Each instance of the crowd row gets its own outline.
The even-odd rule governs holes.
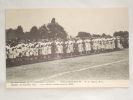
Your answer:
[[[114,37],[112,38],[104,38],[86,39],[68,39],[67,41],[59,40],[48,41],[48,40],[36,42],[23,43],[19,43],[18,45],[11,47],[10,45],[6,45],[6,52],[7,64],[10,65],[15,62],[24,62],[25,64],[31,61],[35,62],[35,60],[41,59],[46,61],[50,59],[58,58],[62,58],[70,56],[80,55],[94,53],[98,53],[108,51],[112,51],[116,49],[122,49],[123,47],[121,43],[120,38],[116,38]]]

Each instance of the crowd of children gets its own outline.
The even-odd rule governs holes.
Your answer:
[[[7,66],[14,66],[26,64],[33,63],[41,61],[47,61],[51,60],[64,58],[69,57],[79,56],[84,55],[88,55],[94,53],[92,54],[106,52],[122,49],[123,49],[123,47],[122,45],[119,37],[112,37],[110,38],[83,38],[85,39],[77,38],[72,38],[65,40],[58,39],[54,40],[44,40],[36,42],[29,42],[25,43],[23,42],[16,44],[18,45],[12,46],[8,44],[6,46],[6,56]]]

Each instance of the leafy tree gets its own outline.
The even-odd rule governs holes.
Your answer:
[[[23,28],[20,26],[19,25],[16,29],[12,29],[12,28],[6,30],[6,36],[7,42],[9,40],[13,40],[18,39],[16,40],[21,39],[23,39],[24,31],[23,33]]]
[[[39,34],[38,30],[36,26],[33,26],[30,31],[28,35],[30,35],[28,37],[32,40],[38,40],[39,38]]]
[[[46,26],[44,25],[46,24],[43,25],[38,29],[40,38],[43,39],[49,38],[48,37],[48,30]]]
[[[104,33],[103,32],[102,37],[106,37],[106,34]]]
[[[11,28],[9,29],[7,29],[6,32],[6,39],[7,41],[12,40],[16,38],[15,34],[15,30]]]
[[[83,38],[87,37],[91,37],[91,34],[86,32],[78,32],[77,38],[78,37]]]
[[[30,40],[31,39],[30,32],[25,32],[23,38],[23,40]]]
[[[19,25],[15,31],[15,34],[17,39],[22,39],[24,34],[23,30],[24,29],[20,26]]]
[[[117,36],[124,37],[128,37],[129,36],[129,32],[127,31],[120,31],[118,32],[114,32],[113,36]]]
[[[93,34],[92,37],[98,38],[96,37],[101,37],[101,35],[97,34]]]
[[[114,37],[119,36],[120,36],[122,45],[124,46],[122,47],[128,48],[129,46],[129,32],[127,31],[121,31],[117,32],[114,32],[113,36],[116,36]]]
[[[49,31],[48,34],[48,38],[56,39],[59,38],[63,39],[67,38],[67,34],[63,27],[57,23],[56,22],[54,17],[51,21],[52,22],[47,25]]]

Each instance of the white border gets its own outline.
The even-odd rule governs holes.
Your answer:
[[[0,66],[0,100],[19,100],[17,99],[26,100],[28,99],[33,100],[68,100],[72,99],[81,100],[133,100],[133,94],[132,96],[133,90],[133,67],[132,69],[133,61],[132,63],[133,57],[133,32],[133,0],[0,0]],[[5,53],[4,49],[5,41],[5,14],[4,12],[5,8],[67,8],[75,8],[98,7],[128,7],[129,9],[129,23],[130,29],[129,27],[130,38],[129,36],[130,42],[130,83],[129,88],[98,88],[92,89],[88,88],[68,89],[43,89],[45,90],[39,89],[13,89],[13,90],[5,88],[5,79],[6,81],[5,74],[6,76],[5,71],[6,71],[5,66]]]

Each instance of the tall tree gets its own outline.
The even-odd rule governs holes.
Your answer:
[[[11,29],[7,29],[6,32],[6,41],[15,39],[16,38],[15,31],[14,29],[10,28]]]
[[[47,26],[49,30],[48,34],[49,38],[57,39],[58,38],[64,39],[67,38],[67,34],[63,27],[56,22],[54,17],[51,21],[52,22],[47,25]]]
[[[119,32],[114,32],[113,36],[120,36],[122,45],[124,46],[122,47],[128,48],[129,46],[129,32],[127,31],[117,31]]]
[[[16,38],[18,39],[22,39],[24,34],[22,26],[19,25],[15,31]]]
[[[48,30],[46,26],[44,25],[46,24],[43,25],[38,29],[39,33],[39,38],[44,39],[48,38]]]
[[[30,39],[33,40],[38,40],[39,38],[39,34],[38,30],[36,26],[33,26],[30,31],[29,36]]]
[[[106,34],[104,33],[103,32],[102,37],[106,37]]]

